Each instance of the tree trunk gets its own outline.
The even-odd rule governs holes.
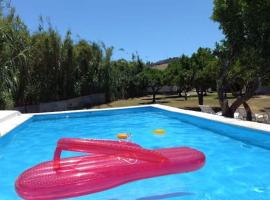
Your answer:
[[[203,100],[204,96],[204,91],[198,88],[196,88],[196,92],[198,97],[198,101],[199,105],[203,105],[203,102],[204,98]]]
[[[222,108],[222,115],[226,117],[233,118],[234,118],[234,113],[236,109],[235,110],[231,110],[233,109],[229,106],[228,100],[227,99],[223,101]]]
[[[185,96],[183,97],[185,97],[185,101],[187,101],[187,94],[186,89],[184,92]]]
[[[150,88],[152,89],[152,97],[153,95],[152,99],[152,103],[156,103],[156,91],[155,87]]]
[[[156,97],[155,99],[156,94],[157,93],[153,92],[153,96],[152,103],[156,103]]]
[[[198,99],[199,105],[203,105],[203,101],[204,103],[203,98],[203,94],[201,93],[198,94]]]
[[[241,104],[243,104],[247,113],[247,120],[252,120],[252,115],[251,110],[247,103],[246,103],[254,94],[258,86],[258,79],[257,79],[253,81],[248,83],[246,87],[246,91],[244,95],[243,96],[239,96],[232,104],[230,107],[229,107],[227,98],[226,100],[225,98],[222,102],[220,98],[219,98],[222,109],[222,115],[228,117],[233,118],[236,110]]]
[[[250,106],[245,102],[243,102],[243,105],[245,109],[247,116],[246,120],[248,121],[252,121],[252,112]]]

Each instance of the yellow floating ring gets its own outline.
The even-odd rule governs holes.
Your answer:
[[[161,135],[166,133],[166,131],[162,129],[157,129],[153,131],[153,133]]]
[[[126,133],[118,133],[117,136],[118,139],[126,139],[130,136]]]

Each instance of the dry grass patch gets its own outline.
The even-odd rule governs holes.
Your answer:
[[[198,111],[200,110],[198,106],[198,100],[196,95],[193,95],[189,96],[187,101],[185,101],[183,97],[179,97],[176,95],[157,95],[156,102],[156,103],[170,106],[183,109],[197,110]],[[148,95],[143,97],[137,98],[131,98],[123,100],[119,100],[97,106],[94,107],[96,108],[103,108],[122,107],[129,106],[144,105],[151,104],[152,102],[152,95]],[[262,112],[265,110],[263,109],[269,108],[270,110],[270,96],[269,96],[263,95],[265,96],[256,96],[254,97],[248,102],[251,107],[252,111],[257,113]],[[220,108],[216,93],[209,93],[204,99],[204,104],[212,106],[217,112]]]

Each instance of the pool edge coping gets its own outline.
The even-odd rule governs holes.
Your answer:
[[[124,109],[135,108],[152,107],[157,108],[168,111],[184,114],[210,120],[236,126],[241,127],[247,128],[259,131],[263,131],[270,134],[270,125],[262,123],[246,121],[238,119],[230,118],[228,118],[221,116],[211,114],[195,111],[182,109],[164,105],[158,104],[150,104],[148,105],[129,106],[121,107],[108,108],[94,109],[72,110],[64,111],[50,112],[38,113],[26,114],[22,114],[19,116],[12,118],[1,123],[0,124],[0,138],[7,134],[21,124],[25,122],[31,118],[36,115],[48,115],[59,114],[72,113],[89,112],[93,112],[111,110],[119,110]]]
[[[185,114],[198,117],[201,118],[206,119],[217,122],[224,123],[230,125],[236,126],[238,127],[242,127],[259,131],[263,131],[270,134],[270,124],[260,123],[252,121],[245,121],[240,119],[230,118],[225,117],[217,115],[206,113],[195,111],[182,109],[164,105],[158,104],[153,104],[150,106],[165,110],[178,113]]]
[[[34,115],[30,114],[20,114],[19,116],[15,116],[11,118],[0,123],[0,139],[14,129],[28,120]]]

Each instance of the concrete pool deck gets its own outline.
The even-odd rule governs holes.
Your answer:
[[[112,108],[100,109],[89,109],[68,111],[50,112],[43,113],[23,114],[19,113],[21,112],[15,111],[0,111],[0,138],[15,128],[35,115],[54,114],[74,113],[83,112],[92,112],[96,111],[115,110],[125,109],[129,108],[152,107],[158,108],[164,110],[193,116],[210,120],[227,124],[232,125],[248,128],[256,130],[268,132],[270,135],[270,124],[257,123],[257,122],[244,121],[239,119],[228,118],[221,116],[206,113],[188,110],[180,109],[173,107],[157,104],[152,104],[148,105],[137,106],[123,107]]]

